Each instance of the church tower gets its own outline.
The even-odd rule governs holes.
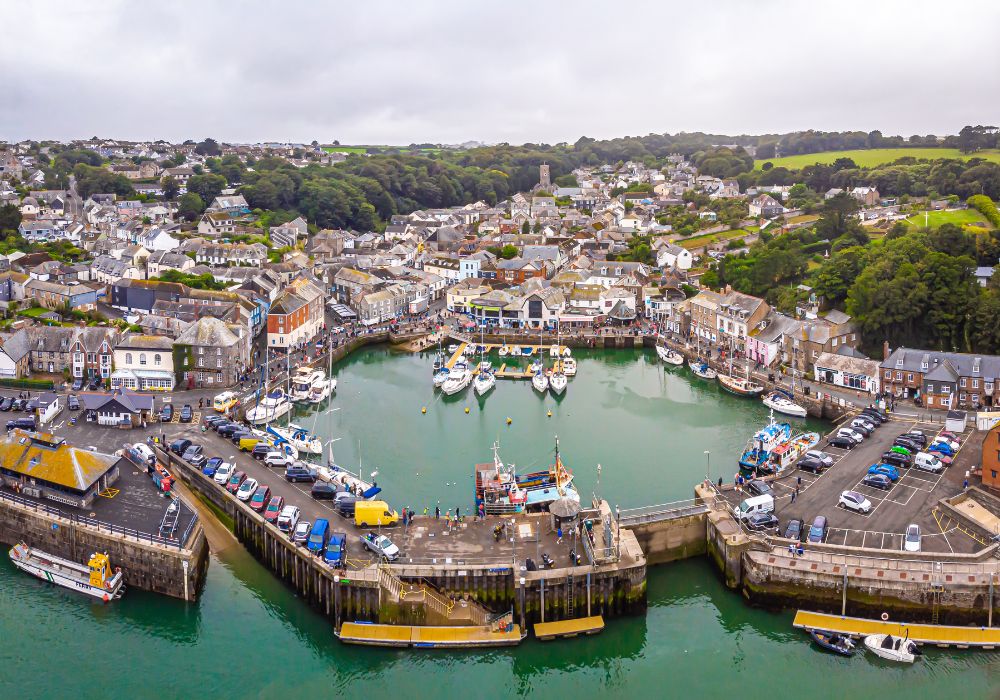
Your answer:
[[[549,188],[551,183],[550,178],[550,169],[548,163],[544,163],[539,166],[539,186],[542,188]]]

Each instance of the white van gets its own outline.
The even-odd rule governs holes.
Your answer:
[[[913,466],[919,469],[935,473],[941,472],[944,468],[943,463],[933,455],[926,452],[919,452],[915,455]]]
[[[744,520],[756,513],[770,513],[774,511],[774,498],[770,495],[760,495],[762,496],[751,497],[744,500],[737,506],[733,508],[733,513],[737,520]]]
[[[300,516],[300,510],[296,506],[290,505],[285,505],[278,517],[276,525],[281,532],[289,533],[293,531],[299,520]]]
[[[138,442],[132,445],[133,450],[144,458],[148,462],[151,460],[155,459],[155,455],[152,449],[148,445]]]

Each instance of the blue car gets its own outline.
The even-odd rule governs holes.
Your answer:
[[[218,457],[213,457],[206,462],[202,470],[205,475],[214,476],[218,468],[223,462],[222,458]]]
[[[887,464],[874,464],[868,468],[868,474],[881,474],[888,477],[893,481],[897,481],[899,478],[899,472],[894,466]]]
[[[940,442],[936,442],[930,446],[927,451],[935,451],[939,452],[948,456],[954,456],[954,451],[952,447],[948,444]]]

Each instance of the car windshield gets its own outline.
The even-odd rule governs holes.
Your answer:
[[[917,527],[911,526],[907,531],[906,535],[907,541],[912,542],[919,540],[919,530]]]
[[[317,533],[310,536],[308,540],[312,543],[321,544],[322,542],[322,535]]]
[[[330,542],[327,547],[327,552],[334,553],[339,553],[341,549],[339,543],[334,542]]]

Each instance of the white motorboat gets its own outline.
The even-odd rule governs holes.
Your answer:
[[[506,357],[509,353],[508,347],[504,344],[500,348],[498,352],[500,357]]]
[[[915,642],[911,641],[906,638],[896,637],[884,634],[874,634],[864,637],[864,643],[867,649],[878,656],[887,660],[905,663],[913,663],[917,657],[923,656]]]
[[[552,345],[549,349],[549,353],[550,357],[556,358],[560,356],[561,352],[561,347],[557,344],[558,345]]]
[[[433,385],[438,388],[442,386],[447,379],[448,379],[450,375],[450,371],[447,367],[443,367],[433,375]]]
[[[567,379],[566,374],[562,371],[554,371],[549,378],[549,387],[554,395],[560,395],[564,393],[567,385]]]
[[[480,396],[484,395],[494,388],[496,382],[496,378],[493,372],[489,370],[485,371],[481,370],[476,376],[473,383],[475,393]]]
[[[684,365],[684,357],[679,353],[662,345],[656,345],[656,351],[660,360],[668,364],[679,366]]]
[[[450,344],[447,349],[449,354],[453,354],[458,350],[459,346],[458,344]]]
[[[298,425],[290,423],[287,427],[271,426],[267,426],[267,432],[292,446],[298,452],[317,454],[322,454],[322,441],[317,437],[311,434],[304,428]]]
[[[570,348],[565,346],[562,350],[562,356],[567,358],[571,356],[572,353]]]
[[[549,385],[549,381],[542,370],[534,374],[532,378],[532,385],[535,390],[544,394],[547,390]]]
[[[103,553],[93,553],[86,565],[51,555],[33,548],[22,542],[9,549],[9,556],[15,567],[40,579],[90,596],[105,602],[121,597],[125,590],[123,573],[120,568],[112,569],[107,555]]]
[[[289,398],[295,402],[306,402],[310,401],[312,388],[317,385],[325,381],[326,377],[323,371],[314,369],[307,367],[302,367],[291,378],[290,383]]]
[[[441,390],[447,395],[453,395],[467,388],[472,381],[473,377],[472,372],[466,367],[457,365],[450,373],[448,378],[441,386]]]
[[[313,384],[308,397],[308,402],[312,404],[317,404],[321,403],[332,395],[336,388],[337,380],[332,378],[325,378],[320,382]]]
[[[568,377],[575,376],[577,369],[577,364],[575,359],[570,357],[565,357],[562,362],[562,366],[564,374]]]
[[[268,394],[256,405],[246,411],[246,420],[251,424],[263,424],[273,422],[290,412],[293,406],[282,390],[278,389]]]
[[[807,409],[795,403],[781,392],[773,391],[764,396],[762,400],[763,404],[779,413],[800,417],[806,417]]]

